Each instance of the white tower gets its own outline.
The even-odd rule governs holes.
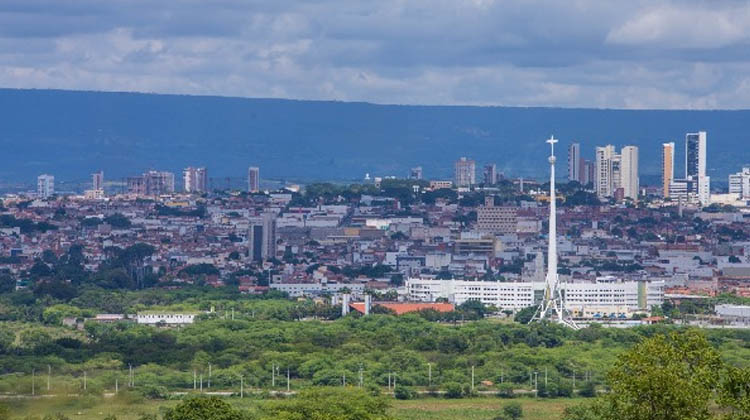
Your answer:
[[[554,144],[559,141],[552,136],[546,142],[550,144],[551,148],[551,154],[549,158],[550,168],[550,206],[549,229],[548,262],[544,293],[543,299],[540,303],[538,308],[534,316],[530,322],[538,322],[547,319],[575,329],[579,328],[564,312],[564,299],[559,286],[558,265],[556,230],[556,204],[555,181],[555,165],[556,159],[554,153]]]

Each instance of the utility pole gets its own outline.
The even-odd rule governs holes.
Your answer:
[[[346,387],[346,377],[345,372],[342,377],[342,381],[343,387]]]
[[[362,388],[363,386],[363,368],[361,364],[360,363],[359,372],[359,387]]]
[[[475,386],[475,380],[474,367],[472,364],[471,371],[471,389],[474,390]]]
[[[50,389],[50,385],[51,371],[51,367],[52,366],[48,365],[47,386],[47,390],[49,393]]]
[[[32,396],[36,395],[35,394],[35,369],[32,369]]]
[[[243,398],[244,396],[244,377],[242,374],[240,377],[241,381],[240,386],[240,397]]]
[[[117,395],[119,390],[119,386],[118,379],[116,376],[115,381],[115,395]]]
[[[196,390],[197,388],[197,373],[195,369],[194,368],[193,375],[193,389]]]
[[[396,375],[394,372],[393,377],[393,388],[395,392],[396,384]]]
[[[275,363],[272,363],[272,388],[276,387],[275,386]]]
[[[84,390],[87,390],[87,373],[86,371],[82,372],[84,373]]]
[[[428,363],[428,386],[431,387],[432,385],[432,368],[431,370],[432,363]]]
[[[288,367],[287,369],[287,393],[291,392],[290,391],[290,371]]]
[[[231,310],[231,320],[235,320],[235,310],[233,307]]]
[[[545,367],[545,380],[544,378],[545,383],[545,387],[547,387],[548,383],[548,369],[549,368]]]
[[[201,373],[199,378],[200,380],[200,393],[203,393],[203,374]]]
[[[211,386],[212,366],[210,362],[208,368],[208,379],[207,388],[210,389],[211,387]]]
[[[501,384],[504,383],[504,375],[503,370],[502,368],[500,373],[501,373],[500,377],[501,375]]]
[[[535,376],[535,381],[534,379],[535,386],[534,384],[535,397],[538,397],[538,372],[534,372]]]
[[[391,389],[391,374],[389,371],[388,376],[388,391],[392,390]]]

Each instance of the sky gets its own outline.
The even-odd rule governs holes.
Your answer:
[[[0,5],[0,87],[120,91],[374,102],[392,104],[543,106],[642,109],[750,109],[750,1],[571,0],[563,1],[511,0],[167,0],[1,0]]]

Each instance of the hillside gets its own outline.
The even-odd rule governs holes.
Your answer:
[[[281,179],[360,179],[365,173],[405,176],[411,166],[422,165],[426,177],[450,177],[454,160],[463,155],[477,159],[479,164],[496,161],[499,170],[515,175],[543,177],[546,166],[547,145],[543,142],[552,133],[560,139],[563,148],[574,138],[582,143],[585,156],[592,159],[595,144],[635,144],[641,147],[641,173],[648,178],[659,173],[662,141],[677,141],[678,172],[682,170],[685,132],[708,130],[709,173],[717,182],[726,183],[726,175],[749,161],[750,111],[645,111],[449,106],[405,106],[334,102],[44,90],[20,90],[0,89],[0,111],[3,117],[0,132],[0,182],[32,182],[37,174],[48,171],[62,180],[85,180],[94,169],[103,168],[111,180],[154,168],[177,171],[188,165],[205,165],[212,177],[244,177],[248,165],[260,165],[263,177]]]

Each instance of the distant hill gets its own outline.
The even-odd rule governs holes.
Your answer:
[[[565,177],[566,147],[573,139],[581,142],[585,158],[593,158],[593,146],[610,143],[619,147],[630,143],[640,147],[641,172],[646,179],[659,179],[662,141],[676,141],[678,172],[683,170],[685,132],[707,130],[709,175],[725,184],[727,175],[750,161],[750,111],[646,111],[455,106],[404,106],[337,102],[47,90],[22,90],[0,89],[0,182],[33,182],[37,174],[47,172],[62,180],[86,180],[92,171],[103,168],[108,179],[116,179],[152,168],[176,171],[188,165],[206,166],[211,177],[244,177],[248,166],[261,166],[261,177],[280,179],[341,180],[360,179],[366,174],[406,176],[410,167],[421,165],[427,178],[450,178],[453,161],[464,155],[478,160],[478,177],[483,163],[496,162],[500,171],[516,176],[546,177],[548,147],[543,141],[552,133],[560,139],[558,176]]]

